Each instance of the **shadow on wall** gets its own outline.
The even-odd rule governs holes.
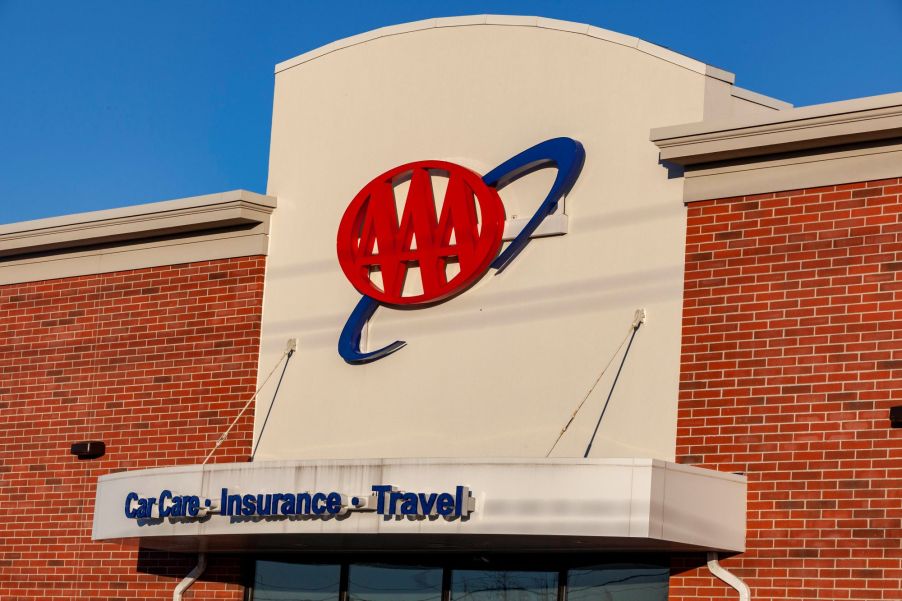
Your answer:
[[[685,170],[683,166],[665,160],[659,159],[658,164],[667,170],[667,179],[677,179],[683,177]]]
[[[173,579],[170,584],[174,588],[197,565],[198,559],[197,553],[177,553],[144,549],[139,549],[136,569],[138,573]],[[244,587],[251,584],[250,580],[253,572],[251,562],[248,558],[235,556],[217,554],[213,555],[208,555],[208,566],[195,586],[202,588],[202,582],[214,582]]]
[[[708,571],[706,553],[675,553],[670,556],[670,581],[671,593],[669,598],[674,601],[694,601],[701,598],[713,600],[731,600],[737,598],[737,592]],[[738,568],[728,561],[724,567],[743,580],[753,575],[752,571]],[[705,592],[704,596],[689,595],[683,596],[676,594],[673,590],[686,588]],[[739,553],[720,553],[719,557],[720,561],[728,560],[743,555]],[[711,595],[709,591],[713,587],[723,592],[717,595]],[[708,579],[710,583],[702,583],[700,579]]]
[[[637,207],[607,212],[602,215],[579,215],[572,210],[567,213],[573,215],[572,230],[568,235],[572,236],[597,233],[615,229],[638,228],[644,223],[673,218],[675,208],[663,205]],[[311,261],[289,265],[268,267],[267,280],[340,273],[337,257],[324,260]],[[668,163],[662,163],[674,177],[682,176],[682,168]],[[532,240],[529,245],[542,243],[537,240]]]
[[[652,304],[678,300],[673,291],[682,287],[682,270],[668,268],[633,272],[628,274],[573,281],[562,285],[540,286],[514,292],[484,293],[483,306],[490,308],[495,326],[534,322],[554,318],[562,312],[569,314],[591,314],[622,306],[632,300],[642,299],[641,303]],[[335,346],[340,329],[352,307],[348,307],[347,312],[274,322],[271,331],[280,332],[288,331],[299,332],[308,348]],[[440,319],[435,319],[435,314],[411,312],[407,319],[416,324],[420,333],[438,333],[485,328],[485,321],[478,315],[474,315],[472,305],[455,311],[453,298]],[[383,311],[397,311],[386,307]]]

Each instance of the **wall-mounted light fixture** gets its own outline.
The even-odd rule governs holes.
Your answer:
[[[78,457],[78,459],[83,460],[99,458],[105,454],[105,443],[102,441],[85,441],[71,444],[70,452]]]
[[[891,407],[890,412],[890,417],[891,427],[896,428],[902,428],[902,405],[898,406]]]

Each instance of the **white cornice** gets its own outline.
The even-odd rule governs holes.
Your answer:
[[[0,260],[29,254],[92,246],[100,244],[133,242],[157,237],[195,233],[199,234],[230,227],[245,226],[252,227],[265,222],[276,206],[276,199],[244,190],[235,190],[227,192],[167,201],[16,223],[0,226]]]
[[[716,120],[655,129],[651,131],[651,138],[661,150],[661,159],[683,165],[687,165],[770,155],[779,153],[885,140],[902,136],[902,93],[884,95],[778,111],[751,118]]]

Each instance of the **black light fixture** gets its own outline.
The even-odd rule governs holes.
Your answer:
[[[891,407],[890,412],[890,417],[891,427],[896,428],[902,427],[902,405],[898,406]]]
[[[70,453],[76,455],[79,460],[83,460],[99,458],[105,454],[105,443],[102,441],[85,441],[81,442],[73,443],[70,449]]]

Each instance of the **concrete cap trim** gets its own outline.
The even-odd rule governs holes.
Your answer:
[[[578,34],[637,49],[642,52],[706,76],[732,84],[735,80],[734,74],[665,48],[631,36],[580,23],[534,16],[496,15],[468,15],[463,16],[436,18],[383,27],[336,41],[277,64],[275,68],[276,74],[337,51],[381,38],[436,28],[486,25],[503,26],[535,27]]]
[[[861,147],[845,146],[750,160],[693,166],[685,170],[683,201],[686,202],[797,190],[867,181],[893,179],[902,175],[902,143],[871,143]]]
[[[661,159],[684,165],[727,160],[838,145],[882,140],[902,136],[902,93],[890,94],[779,111],[749,118],[712,120],[703,122],[653,129],[649,136],[661,150]]]
[[[732,96],[738,98],[773,109],[780,110],[786,110],[794,108],[792,104],[781,100],[758,93],[741,87],[733,86],[730,92]]]
[[[280,467],[307,466],[305,467],[380,466],[458,465],[463,461],[471,465],[519,465],[525,462],[533,462],[545,465],[577,465],[636,466],[666,468],[693,474],[704,477],[712,477],[744,484],[748,479],[743,475],[712,470],[691,465],[679,464],[660,459],[640,457],[584,458],[549,458],[497,457],[473,458],[425,457],[423,458],[360,458],[304,460],[284,459],[255,461],[253,466]],[[200,464],[188,464],[176,466],[140,469],[141,474],[174,474],[195,472]],[[234,464],[224,463],[211,463],[202,465],[205,472],[234,470]],[[115,480],[131,477],[135,472],[124,471],[100,475],[99,481]]]
[[[111,242],[135,241],[160,236],[198,232],[244,225],[253,226],[265,222],[276,206],[276,199],[244,190],[235,190],[227,192],[132,206],[15,223],[0,226],[0,259],[24,254],[82,247]]]

